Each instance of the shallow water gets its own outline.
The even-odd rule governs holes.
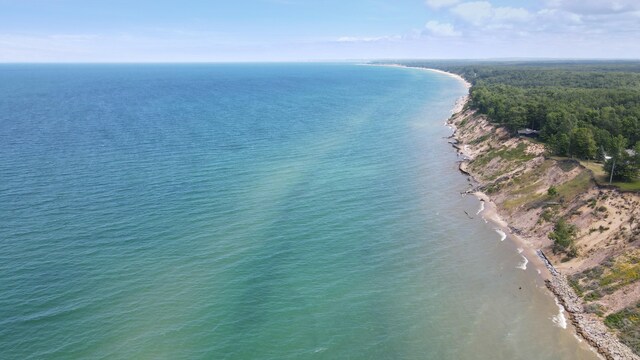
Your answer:
[[[479,215],[470,220],[464,211],[474,215],[481,205],[476,199],[459,195],[468,187],[467,179],[456,170],[456,154],[444,138],[452,131],[442,125],[454,103],[466,90],[451,77],[419,70],[335,64],[244,65],[1,65],[0,70],[0,355],[5,359],[135,358],[324,359],[590,359],[596,356],[565,328],[558,307],[531,266],[526,267],[516,245],[501,238]]]

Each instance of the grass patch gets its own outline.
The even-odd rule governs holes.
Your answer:
[[[607,182],[608,184],[608,180],[605,170],[604,172],[603,164],[590,161],[589,162],[585,161],[580,161],[580,164],[592,172],[595,179],[599,182]]]
[[[541,214],[538,223],[548,222],[552,222],[553,220],[556,216],[556,212],[551,208],[546,208]]]
[[[591,314],[595,314],[598,316],[602,317],[604,314],[606,310],[606,308],[600,304],[594,303],[585,306],[584,309],[585,312]]]
[[[481,136],[470,141],[469,143],[473,145],[476,145],[481,143],[485,141],[490,138],[491,134],[485,134]]]
[[[635,306],[626,308],[616,313],[607,316],[604,322],[609,328],[617,330],[619,339],[633,350],[636,354],[640,354],[640,302]]]
[[[574,290],[579,297],[583,297],[585,290],[580,283],[580,279],[574,276],[570,276],[572,277],[568,277],[568,280],[570,285]]]
[[[581,165],[583,166],[592,172],[595,182],[599,185],[609,185],[609,178],[607,174],[604,169],[603,164],[599,163],[593,162],[580,161]],[[614,182],[610,184],[618,188],[623,191],[634,192],[640,192],[640,179],[633,182]]]
[[[511,149],[501,149],[497,154],[507,161],[524,162],[529,161],[535,157],[535,155],[526,153],[527,146],[525,142],[521,142],[515,148]]]
[[[557,186],[556,189],[557,197],[566,201],[569,201],[574,198],[578,195],[587,191],[592,184],[592,178],[590,173],[586,171],[583,171],[573,179],[569,181]]]
[[[616,264],[611,268],[609,273],[600,280],[600,286],[608,293],[610,292],[606,290],[612,289],[614,291],[624,286],[640,280],[640,264],[635,264],[624,262],[616,262]]]
[[[546,173],[556,162],[549,160],[545,160],[541,165],[534,168],[530,171],[525,173],[518,177],[513,179],[514,184],[518,185],[523,184],[530,185],[538,182],[544,177]]]
[[[544,177],[546,173],[555,163],[549,159],[542,163],[542,164],[519,176],[512,179],[512,181],[509,185],[509,200],[507,200],[503,203],[503,207],[507,210],[512,210],[520,206],[528,204],[537,204],[551,199],[546,192],[542,193],[540,192],[541,188],[540,181]]]
[[[559,168],[565,172],[569,172],[573,170],[577,167],[579,166],[579,162],[576,161],[572,159],[565,159],[561,160],[558,160],[557,163]]]
[[[534,158],[535,155],[526,153],[527,145],[524,143],[520,143],[514,148],[508,148],[504,147],[499,149],[491,149],[487,152],[477,157],[473,162],[473,166],[477,168],[485,165],[489,163],[493,158],[499,157],[504,160],[510,163],[516,163],[516,164],[528,161]],[[481,139],[481,137],[475,140]]]
[[[530,204],[533,206],[542,206],[546,202],[565,202],[570,201],[580,194],[586,192],[592,184],[592,179],[590,174],[586,171],[581,172],[573,179],[553,187],[553,192],[548,190],[543,193],[539,192],[540,186],[537,182],[555,162],[548,160],[537,169],[525,174],[513,181],[515,185],[524,184],[510,193],[513,198],[505,201],[503,205],[506,210],[512,210],[526,204]]]
[[[610,258],[606,260],[600,265],[577,274],[572,275],[569,279],[570,283],[578,295],[586,301],[593,301],[598,299],[605,295],[610,294],[623,287],[640,280],[640,249],[632,252],[622,255],[614,259]]]
[[[531,193],[526,195],[522,195],[514,199],[506,200],[502,205],[505,210],[510,211],[515,209],[523,205],[537,203],[546,198],[546,195],[542,194]]]
[[[497,154],[497,150],[493,149],[490,149],[489,151],[485,153],[478,156],[471,164],[474,168],[481,167],[485,166],[486,165],[493,159],[498,156]]]
[[[612,185],[617,187],[621,190],[623,191],[636,192],[640,192],[640,180],[633,182],[616,182],[612,183]]]

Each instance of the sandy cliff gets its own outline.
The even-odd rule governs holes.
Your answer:
[[[634,324],[634,317],[628,317],[617,330],[603,325],[607,316],[636,307],[640,297],[640,194],[622,193],[614,189],[599,188],[593,180],[591,172],[576,160],[550,157],[542,144],[530,139],[511,137],[506,131],[489,123],[485,117],[477,114],[466,106],[452,116],[449,122],[456,130],[452,142],[463,158],[459,168],[473,177],[476,182],[470,192],[480,191],[493,202],[498,214],[507,224],[512,234],[534,251],[541,250],[559,272],[543,274],[548,280],[549,287],[559,298],[569,313],[578,332],[608,359],[640,359],[627,347],[621,344],[618,338],[634,347],[634,338],[627,336],[628,328],[640,328],[640,316]],[[576,228],[576,232],[571,249],[558,249],[549,237],[560,218]]]

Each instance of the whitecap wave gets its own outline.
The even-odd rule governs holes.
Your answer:
[[[529,261],[528,260],[525,256],[521,255],[523,261],[516,267],[523,270],[526,270],[527,269],[527,265]]]
[[[495,232],[499,234],[501,238],[500,237],[500,241],[504,241],[505,240],[507,236],[506,233],[501,230],[496,228],[495,230],[494,228]]]
[[[567,327],[567,320],[564,314],[565,313],[565,309],[564,308],[559,302],[557,298],[555,298],[556,305],[558,306],[559,312],[558,314],[552,317],[552,322],[557,326],[561,328],[566,329]]]
[[[523,248],[519,248],[517,249],[518,253],[518,254],[522,254],[524,250]]]
[[[480,207],[479,209],[476,213],[476,215],[479,215],[483,210],[484,212],[485,206],[485,202],[483,201],[480,202]]]

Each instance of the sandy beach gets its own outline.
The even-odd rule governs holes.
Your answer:
[[[458,80],[463,83],[466,88],[469,89],[471,88],[472,84],[465,79],[461,76],[457,74],[452,73],[441,70],[430,68],[422,68],[422,69],[433,72],[452,77]]]

